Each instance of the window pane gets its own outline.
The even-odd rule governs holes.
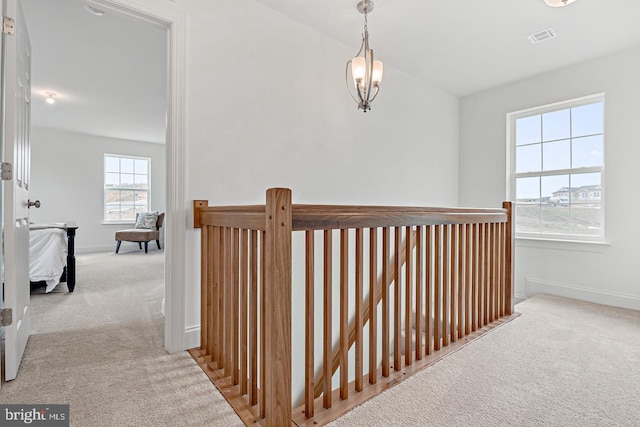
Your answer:
[[[570,119],[570,109],[556,111],[549,113],[543,114],[542,117],[543,141],[549,141],[570,138],[571,134]]]
[[[573,139],[572,144],[572,167],[575,168],[582,167],[599,166],[603,166],[603,136],[600,135]]]
[[[574,187],[592,186],[596,186],[601,187],[601,173],[597,172],[593,173],[573,174],[571,176],[571,185]]]
[[[135,169],[135,173],[138,174],[145,174],[145,176],[148,172],[148,160],[136,159],[134,163]]]
[[[603,113],[603,103],[601,102],[596,103],[573,108],[571,113],[572,117],[572,136],[575,137],[579,136],[599,134],[603,133],[603,122],[604,118]]]
[[[541,155],[541,144],[537,144],[531,145],[516,147],[516,173],[531,172],[541,171],[542,166]]]
[[[550,205],[544,205],[542,208],[541,232],[548,234],[570,234],[570,213],[571,211],[569,205],[558,205],[554,206]]]
[[[134,184],[134,175],[132,174],[121,174],[121,186],[124,187],[132,187]]]
[[[569,175],[559,175],[555,176],[547,176],[541,178],[542,194],[542,198],[543,202],[554,205],[568,205],[571,200],[571,190],[569,187]]]
[[[119,184],[119,176],[121,176],[117,173],[106,173],[105,178],[105,186],[110,187],[118,186]]]
[[[585,204],[578,203],[571,206],[571,230],[573,234],[590,235],[598,235],[602,234],[602,217],[601,204],[597,203]]]
[[[108,172],[119,172],[119,158],[115,157],[107,157],[109,156],[105,157],[105,171]]]
[[[527,117],[516,120],[516,145],[521,145],[539,142],[541,142],[541,116],[539,115]]]
[[[570,140],[564,140],[562,141],[552,142],[543,144],[543,170],[548,171],[562,169],[567,169],[571,167],[570,163],[571,155]]]
[[[121,172],[124,173],[132,173],[134,172],[133,167],[134,169],[134,159],[126,158],[122,158],[120,159],[121,163]]]
[[[540,177],[530,177],[528,178],[516,178],[516,199],[518,203],[539,203],[540,199]]]
[[[139,189],[147,189],[148,187],[148,179],[147,175],[135,175],[134,177],[135,183],[135,187]]]
[[[516,203],[516,232],[529,232],[540,233],[540,204],[526,204]]]

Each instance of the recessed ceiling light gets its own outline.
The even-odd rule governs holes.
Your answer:
[[[100,16],[104,15],[104,11],[96,8],[90,5],[85,5],[84,8],[88,13],[98,16]]]

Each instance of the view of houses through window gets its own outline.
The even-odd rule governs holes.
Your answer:
[[[149,190],[150,178],[150,158],[131,157],[109,154],[104,154],[104,221],[134,221],[137,213],[150,210]]]
[[[510,114],[511,134],[512,166],[511,183],[516,202],[516,235],[582,238],[604,237],[603,210],[604,133],[603,116],[604,99],[602,95],[517,113]]]

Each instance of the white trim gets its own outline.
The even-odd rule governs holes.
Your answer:
[[[165,226],[165,338],[164,347],[168,352],[173,353],[185,350],[185,261],[186,220],[187,208],[185,200],[185,155],[185,130],[184,126],[185,106],[185,64],[186,22],[184,14],[175,9],[175,3],[164,5],[155,1],[131,0],[92,0],[88,3],[95,4],[102,8],[110,9],[154,24],[167,29],[168,57],[167,96],[166,176],[167,190]]]
[[[568,284],[559,283],[555,282],[532,278],[525,278],[525,292],[527,297],[540,293],[550,294],[602,304],[626,308],[631,309],[640,310],[640,297],[636,296],[618,293],[601,291]]]
[[[200,346],[200,331],[201,329],[199,325],[197,326],[193,326],[185,328],[184,335],[184,341],[183,345],[186,349],[195,348]]]
[[[602,253],[612,245],[606,241],[594,240],[577,240],[555,239],[535,237],[515,237],[515,243],[516,247],[535,248],[549,250],[565,250],[583,252],[587,252]]]

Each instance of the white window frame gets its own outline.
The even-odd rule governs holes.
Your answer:
[[[601,93],[579,98],[513,112],[507,114],[507,160],[507,199],[516,202],[516,177],[541,177],[577,173],[588,173],[595,172],[601,174],[600,222],[602,226],[600,235],[558,234],[527,232],[515,232],[515,238],[520,239],[528,239],[558,241],[596,242],[604,243],[606,233],[605,210],[605,198],[606,194],[605,185],[606,140],[605,116],[606,112],[605,93]],[[516,120],[527,117],[592,104],[599,102],[603,102],[603,166],[572,168],[558,170],[520,173],[516,173]],[[514,204],[514,223],[516,220],[517,211]]]
[[[142,192],[147,192],[147,211],[151,210],[151,158],[138,156],[108,153],[104,153],[103,158],[103,172],[102,170],[103,178],[103,224],[131,224],[135,222],[135,219],[129,220],[111,220],[107,219],[107,212],[106,208],[107,200],[107,189],[112,190],[113,187],[107,188],[106,181],[106,176],[107,172],[106,167],[107,157],[116,158],[138,160],[147,160],[147,172],[148,188],[145,190],[135,190]]]

